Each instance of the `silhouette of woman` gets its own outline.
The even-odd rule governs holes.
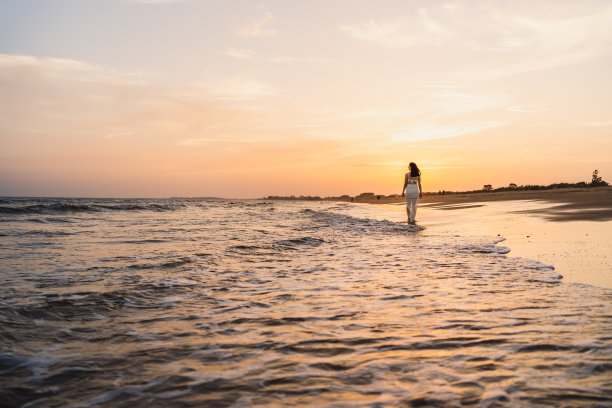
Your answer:
[[[402,192],[402,196],[406,196],[406,208],[408,223],[414,224],[415,220],[418,203],[418,199],[422,198],[421,179],[421,173],[415,162],[410,162],[409,167],[410,171],[405,174],[405,180]]]

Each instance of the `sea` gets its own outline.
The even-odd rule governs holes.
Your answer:
[[[513,256],[501,237],[469,236],[406,223],[404,213],[372,205],[322,201],[194,199],[118,199],[0,198],[0,407],[607,407],[612,406],[612,289],[564,282],[553,266]]]

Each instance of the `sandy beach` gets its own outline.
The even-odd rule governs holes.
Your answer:
[[[612,288],[612,187],[597,188],[460,194],[426,196],[421,200],[416,221],[426,226],[431,233],[444,229],[463,234],[497,236],[506,238],[499,244],[511,248],[510,256],[530,258],[555,267],[565,282],[572,282]],[[388,200],[389,207],[404,211],[403,200]],[[380,201],[371,199],[371,203]]]

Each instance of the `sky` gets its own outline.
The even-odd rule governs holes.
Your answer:
[[[612,184],[612,2],[607,0],[496,1],[412,0],[294,0],[0,0],[0,196],[165,197],[169,196],[248,198],[278,195],[400,194],[409,161],[420,165],[424,191],[481,189],[484,184],[500,186],[590,181],[593,169]]]

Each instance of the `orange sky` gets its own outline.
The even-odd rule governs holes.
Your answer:
[[[612,25],[612,3],[600,1],[390,1],[382,3],[342,1],[336,3],[271,1],[257,4],[247,1],[59,0],[52,5],[29,0],[0,2],[0,195],[156,197],[187,196],[258,197],[269,195],[354,195],[368,190],[383,194],[400,193],[407,164],[413,160],[422,168],[425,191],[477,189],[483,185],[532,184],[589,181],[593,170],[612,183]]]

